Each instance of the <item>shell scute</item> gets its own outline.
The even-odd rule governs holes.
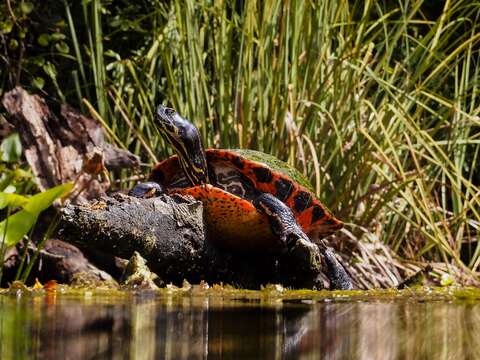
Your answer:
[[[312,198],[310,194],[308,192],[304,191],[298,191],[296,195],[294,197],[294,208],[297,213],[299,213],[303,211],[312,205]]]

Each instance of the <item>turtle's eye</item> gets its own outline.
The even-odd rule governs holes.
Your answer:
[[[161,105],[159,105],[157,109],[157,121],[156,121],[159,126],[164,129],[168,132],[170,133],[174,133],[177,126],[176,127],[177,119],[178,115],[174,109],[168,108]]]
[[[164,111],[167,116],[172,116],[177,113],[176,112],[174,109],[170,108],[165,108],[165,110]]]

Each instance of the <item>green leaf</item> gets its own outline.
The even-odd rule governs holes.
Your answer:
[[[62,33],[57,32],[50,34],[50,39],[55,40],[53,41],[58,41],[66,39],[66,35]]]
[[[19,45],[17,40],[15,39],[10,39],[8,47],[12,50],[16,50],[18,48],[18,44]]]
[[[43,47],[45,47],[49,45],[50,39],[50,35],[43,33],[38,37],[38,44]]]
[[[0,192],[0,210],[6,208],[7,206],[14,207],[22,207],[27,203],[29,199],[27,197],[17,194],[12,193]]]
[[[59,52],[64,53],[69,53],[69,48],[68,44],[62,41],[54,45]]]
[[[123,20],[118,16],[116,17],[108,23],[112,27],[117,27],[121,25],[125,21]]]
[[[121,60],[121,58],[119,54],[114,51],[110,49],[108,49],[108,50],[104,52],[104,56],[111,57],[117,60]]]
[[[32,179],[33,181],[33,176],[31,172],[29,171],[18,168],[14,170],[13,169],[13,173],[17,179]]]
[[[38,56],[36,57],[31,57],[29,60],[31,63],[36,65],[37,66],[42,67],[45,63],[45,58],[41,57],[42,56]]]
[[[38,214],[30,212],[24,209],[10,216],[6,219],[0,222],[0,245],[4,241],[8,248],[15,245],[27,234],[38,218]]]
[[[19,162],[22,152],[22,148],[20,140],[18,133],[13,133],[3,140],[0,146],[0,150],[1,160],[7,162]]]
[[[8,19],[7,20],[0,22],[0,33],[7,34],[11,32],[13,28],[13,22]]]
[[[9,184],[5,187],[7,188],[4,188],[3,192],[11,194],[15,193],[17,189],[15,185],[13,184]]]
[[[34,8],[34,5],[30,2],[22,2],[20,5],[21,11],[26,15],[32,12]]]
[[[61,197],[69,193],[73,187],[73,183],[69,182],[55,187],[30,197],[28,203],[24,207],[25,210],[38,214],[49,207],[56,199]]]
[[[17,168],[13,170],[13,172],[14,176],[18,179],[32,179],[33,181],[33,176],[31,172],[29,171],[24,170],[20,168]]]
[[[43,67],[44,72],[52,79],[56,79],[57,75],[57,72],[55,67],[51,62],[47,62]]]
[[[37,88],[40,89],[42,89],[45,83],[45,80],[41,77],[35,77],[32,82],[32,85]]]
[[[10,216],[6,219],[0,222],[0,243],[4,242],[8,247],[16,245],[29,231],[36,221],[40,213],[49,207],[54,201],[70,192],[73,187],[73,183],[72,182],[57,186],[46,191],[35,195],[29,198],[25,204],[23,209]],[[18,197],[15,201],[19,201]]]
[[[55,23],[55,27],[60,28],[64,28],[66,25],[66,23],[64,19],[60,19]]]
[[[9,171],[5,173],[0,177],[0,191],[5,191],[11,184],[15,179],[15,176],[13,172]]]

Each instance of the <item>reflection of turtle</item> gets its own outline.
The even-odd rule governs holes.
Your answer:
[[[254,252],[278,249],[294,250],[298,254],[299,243],[303,246],[304,255],[310,256],[313,245],[308,236],[315,239],[331,234],[342,227],[342,222],[336,219],[322,203],[316,199],[306,178],[287,164],[269,155],[254,150],[244,150],[204,149],[197,128],[173,110],[160,105],[157,110],[156,126],[165,140],[174,148],[177,154],[157,164],[152,171],[151,182],[136,185],[130,192],[133,196],[144,197],[151,196],[163,192],[190,195],[204,203],[207,229],[212,242],[216,245],[232,251]],[[322,244],[321,248],[323,253],[332,287],[346,289],[352,287],[348,276],[331,251]]]

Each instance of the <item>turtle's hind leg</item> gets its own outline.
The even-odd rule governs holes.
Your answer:
[[[319,271],[321,267],[321,263],[318,257],[318,249],[322,253],[326,266],[326,274],[330,282],[330,288],[335,289],[348,290],[353,288],[350,278],[345,270],[335,257],[333,251],[324,245],[317,247],[308,237],[303,231],[297,222],[290,208],[270,193],[263,193],[254,199],[253,203],[257,210],[267,215],[270,221],[272,230],[279,238],[289,251],[291,255],[295,257],[297,261],[311,271]]]
[[[139,183],[134,186],[129,192],[128,195],[139,198],[149,198],[156,197],[165,192],[161,185],[155,182],[145,182],[143,183]]]
[[[350,278],[344,268],[336,258],[334,253],[332,249],[327,247],[322,241],[319,247],[322,252],[327,268],[327,275],[330,282],[331,289],[348,290],[353,289],[353,285]]]

